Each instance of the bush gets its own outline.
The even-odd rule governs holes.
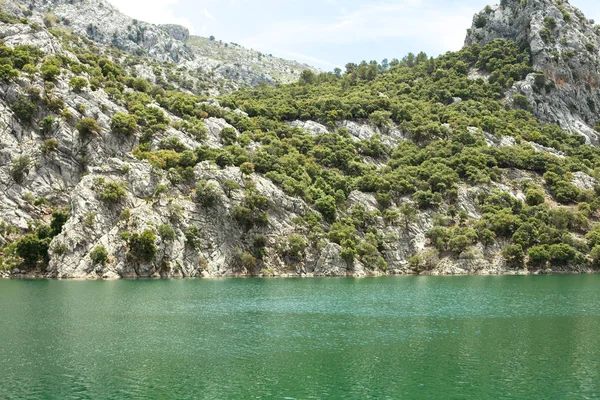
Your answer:
[[[437,250],[433,249],[427,249],[411,257],[408,261],[410,266],[412,270],[418,273],[420,272],[433,270],[439,263],[439,254]]]
[[[11,170],[11,177],[16,183],[21,184],[25,178],[28,174],[30,169],[31,161],[30,157],[27,155],[23,155],[25,156],[18,157],[12,160],[11,165],[12,163]]]
[[[41,262],[44,267],[47,263],[49,258],[48,254],[49,246],[51,239],[50,237],[41,237],[37,234],[29,234],[24,236],[15,243],[16,254],[23,260],[23,266],[32,269],[37,267]]]
[[[337,207],[336,202],[334,197],[330,196],[325,196],[315,201],[315,205],[317,209],[323,216],[327,221],[332,222],[336,220],[337,214]]]
[[[43,118],[41,122],[40,123],[40,130],[43,136],[48,135],[54,131],[56,125],[55,118],[51,116],[46,116],[48,117]]]
[[[550,258],[550,262],[554,264],[562,265],[574,260],[577,255],[577,251],[571,246],[567,244],[563,243],[561,244],[556,244],[549,246],[548,251]]]
[[[99,194],[99,198],[103,201],[107,203],[116,203],[124,199],[127,195],[127,190],[125,184],[121,182],[110,182],[102,184],[101,190]]]
[[[41,69],[42,74],[44,78],[44,80],[49,81],[54,81],[61,73],[60,67],[56,64],[56,60],[52,59],[50,59],[42,64]]]
[[[55,139],[46,139],[40,148],[43,154],[48,154],[52,152],[57,151],[56,150],[58,146],[58,141]]]
[[[301,258],[307,246],[306,239],[302,235],[296,234],[291,234],[288,239],[287,248],[287,254],[292,257]]]
[[[28,123],[30,122],[37,111],[38,107],[25,96],[18,96],[15,102],[11,103],[11,108],[17,117],[21,122]]]
[[[90,257],[94,264],[103,264],[108,261],[108,253],[105,247],[101,245],[96,247],[90,252]]]
[[[212,207],[216,205],[220,198],[219,190],[217,185],[212,182],[208,182],[205,180],[200,180],[196,185],[195,198],[197,203],[201,204],[204,207]]]
[[[76,123],[76,128],[83,137],[88,136],[91,134],[97,134],[101,131],[101,127],[95,119],[89,117],[85,117]]]
[[[521,245],[509,245],[503,249],[502,254],[506,261],[508,265],[514,268],[522,268],[525,256],[523,249]]]
[[[128,254],[133,261],[140,263],[148,263],[154,260],[158,249],[155,243],[156,238],[154,232],[148,229],[142,232],[141,234],[135,233],[130,234],[127,241],[129,247]]]
[[[254,173],[255,169],[254,165],[253,164],[249,162],[245,162],[240,166],[240,170],[244,176],[249,176]]]
[[[229,146],[235,143],[237,138],[237,134],[235,130],[231,128],[227,127],[225,127],[220,131],[219,135],[221,139],[221,141],[225,146]]]
[[[70,80],[69,85],[73,90],[74,92],[78,93],[82,91],[83,89],[88,87],[88,82],[85,78],[79,77],[75,77]]]
[[[175,232],[171,226],[164,224],[163,224],[158,227],[158,231],[159,235],[163,241],[173,241],[175,238]]]
[[[542,267],[549,261],[551,256],[546,245],[542,245],[538,246],[531,247],[528,251],[529,265],[535,267]]]
[[[542,204],[545,202],[545,194],[543,190],[539,188],[535,187],[531,188],[526,189],[526,203],[530,206],[534,206]]]
[[[114,115],[111,120],[110,126],[112,131],[117,134],[126,136],[131,135],[136,131],[137,127],[137,121],[135,116],[120,112]]]

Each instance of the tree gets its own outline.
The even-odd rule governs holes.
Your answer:
[[[554,244],[549,246],[548,250],[550,258],[551,263],[558,264],[565,264],[575,259],[578,252],[571,246],[565,243],[560,244]]]
[[[85,78],[81,77],[75,77],[70,80],[69,85],[72,89],[74,92],[78,93],[82,91],[83,89],[88,87],[88,82]]]
[[[45,80],[48,81],[54,81],[61,73],[60,66],[56,65],[56,61],[54,59],[50,59],[42,64],[41,69],[42,74]]]
[[[76,128],[82,136],[88,136],[91,134],[97,134],[101,131],[101,127],[95,119],[86,117],[77,122]]]
[[[200,204],[204,207],[212,207],[216,205],[220,198],[218,187],[215,183],[204,180],[200,180],[196,185],[195,196],[196,202]]]
[[[525,255],[523,249],[521,245],[509,245],[503,249],[502,254],[506,261],[508,265],[514,268],[521,268],[523,265]]]
[[[244,162],[240,167],[240,171],[241,171],[243,175],[248,176],[252,175],[254,173],[255,169],[254,165],[253,164],[249,162]]]
[[[17,255],[23,259],[23,265],[27,268],[33,268],[37,267],[40,261],[47,261],[49,246],[51,239],[50,237],[41,238],[36,234],[28,234],[17,241],[15,245]]]
[[[529,264],[534,267],[541,267],[545,265],[549,261],[551,256],[547,246],[543,245],[539,246],[533,246],[528,250]]]
[[[159,235],[163,241],[173,241],[175,238],[175,232],[172,227],[166,224],[163,224],[158,227],[158,231]]]
[[[123,112],[119,112],[112,116],[110,125],[112,132],[120,135],[127,136],[133,134],[137,128],[137,121],[135,116]]]
[[[331,196],[324,196],[319,199],[314,203],[318,211],[322,214],[324,218],[330,222],[335,221],[337,214],[337,208],[335,198]]]
[[[108,262],[108,253],[105,247],[101,245],[96,247],[90,252],[90,257],[94,264],[104,264],[107,260]]]
[[[288,255],[293,256],[291,257],[301,258],[307,246],[306,240],[302,235],[296,234],[291,234],[288,239],[287,251]]]
[[[129,249],[128,254],[133,260],[139,263],[148,263],[154,260],[154,258],[159,248],[155,244],[156,237],[153,231],[149,229],[146,229],[141,234],[135,233],[129,235],[128,242]]]
[[[31,122],[31,121],[38,109],[38,107],[25,96],[20,95],[10,106],[13,111],[18,119],[22,122],[27,123]]]
[[[418,220],[418,211],[412,204],[408,203],[405,203],[400,206],[400,212],[404,220],[405,226],[407,230],[409,226],[412,223],[416,223]]]
[[[48,135],[53,132],[53,131],[55,127],[55,118],[51,116],[46,116],[48,117],[43,118],[41,122],[40,123],[40,130],[43,136]]]
[[[127,195],[127,191],[124,183],[120,182],[109,182],[104,184],[103,183],[101,190],[99,194],[99,198],[103,201],[107,203],[116,203],[124,199]]]
[[[227,196],[227,197],[231,198],[232,192],[238,190],[242,187],[237,183],[238,182],[228,179],[223,182],[223,187]]]
[[[31,158],[27,155],[23,155],[25,156],[18,157],[12,160],[11,175],[12,178],[16,183],[21,184],[26,176],[28,175],[31,163]]]

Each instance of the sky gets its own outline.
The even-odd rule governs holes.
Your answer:
[[[423,51],[432,56],[461,48],[474,14],[484,8],[489,2],[485,0],[108,0],[124,13],[137,19],[153,23],[174,23],[186,26],[193,34],[207,37],[211,35],[226,42],[233,42],[265,53],[306,63],[328,71],[352,62],[401,58],[409,52],[417,53]],[[581,9],[587,17],[600,21],[600,3],[596,0],[570,0],[571,4]]]

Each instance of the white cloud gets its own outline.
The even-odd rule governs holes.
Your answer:
[[[131,17],[139,20],[156,24],[178,24],[187,27],[193,34],[195,30],[193,26],[188,18],[177,16],[174,9],[180,0],[108,0],[111,4],[117,8],[123,13]]]
[[[210,13],[208,9],[205,8],[204,10],[204,14],[206,18],[213,20],[217,19]]]

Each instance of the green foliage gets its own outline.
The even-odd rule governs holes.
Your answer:
[[[97,134],[101,132],[101,128],[97,121],[94,118],[86,117],[76,123],[76,128],[82,136],[86,137],[92,134]]]
[[[21,95],[20,94],[14,102],[9,105],[19,120],[25,123],[30,123],[33,118],[38,110],[38,106],[31,101],[26,97]]]
[[[11,177],[16,183],[21,184],[29,172],[31,164],[31,160],[28,155],[24,155],[16,158],[11,161]]]
[[[136,131],[137,127],[137,119],[132,115],[120,112],[113,115],[111,121],[110,126],[113,133],[120,135],[126,136],[131,135]]]
[[[508,265],[514,268],[522,268],[525,256],[522,246],[517,244],[518,245],[509,245],[503,249],[502,254],[506,261]]]
[[[49,260],[48,252],[51,239],[51,238],[37,233],[33,234],[29,234],[24,236],[15,242],[16,255],[23,260],[23,267],[29,269],[33,269],[39,266],[43,268],[46,266]]]
[[[90,257],[94,264],[103,264],[107,262],[108,260],[108,252],[104,246],[101,245],[96,247],[90,252]]]
[[[72,89],[74,92],[78,93],[82,91],[83,89],[88,87],[88,82],[85,78],[79,77],[75,77],[70,80],[69,85]]]
[[[307,247],[307,243],[305,238],[301,235],[297,234],[291,234],[288,238],[287,243],[287,247],[286,251],[289,256],[297,258],[302,258],[303,255]]]
[[[175,238],[175,232],[171,226],[164,224],[163,224],[158,227],[158,233],[162,240],[165,241],[173,241]]]
[[[149,263],[153,261],[159,248],[155,245],[156,238],[154,232],[148,228],[140,234],[136,233],[132,233],[127,237],[128,251],[128,255],[135,263]]]
[[[114,204],[119,202],[126,198],[127,194],[127,188],[125,182],[117,182],[113,181],[109,182],[105,182],[102,178],[94,182],[95,183],[94,187],[98,194],[99,199],[109,204]]]
[[[323,216],[327,220],[331,222],[335,221],[337,214],[337,207],[335,198],[331,196],[324,196],[319,199],[314,203],[317,209]]]
[[[195,196],[196,202],[200,204],[204,207],[214,207],[218,203],[220,199],[220,195],[218,187],[214,182],[208,182],[204,180],[199,180],[196,185]]]
[[[59,61],[55,58],[50,58],[41,65],[41,70],[44,80],[49,81],[54,81],[61,73],[60,65]]]

